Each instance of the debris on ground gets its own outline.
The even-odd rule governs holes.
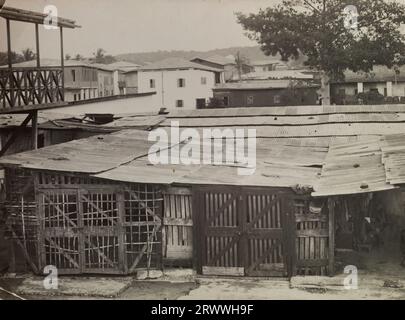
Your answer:
[[[133,281],[133,277],[126,277],[120,278],[116,277],[112,278],[78,277],[59,277],[57,289],[46,289],[44,285],[44,279],[40,277],[32,277],[24,280],[17,288],[17,293],[22,295],[31,296],[54,296],[58,295],[67,296],[76,296],[99,297],[112,298],[118,296],[131,285]]]
[[[403,288],[403,286],[400,282],[399,280],[385,280],[383,286],[385,288],[391,288],[398,289]]]

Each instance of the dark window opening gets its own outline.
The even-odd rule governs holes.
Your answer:
[[[179,78],[178,81],[178,87],[185,87],[185,79],[183,78]]]
[[[45,137],[43,133],[39,134],[38,133],[37,140],[37,144],[38,148],[41,148],[45,146]]]
[[[219,73],[215,73],[215,83],[217,84],[221,82],[221,74]]]
[[[155,88],[155,79],[151,79],[149,80],[150,88]]]
[[[183,107],[184,105],[184,104],[183,100],[176,100],[176,107],[179,108]]]
[[[196,105],[197,109],[205,108],[206,104],[206,100],[203,98],[198,98],[200,99],[196,99]]]

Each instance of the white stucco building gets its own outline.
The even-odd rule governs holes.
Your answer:
[[[332,103],[341,104],[352,104],[357,103],[359,93],[374,93],[379,95],[383,98],[385,102],[405,103],[405,66],[389,69],[387,66],[375,65],[370,72],[354,72],[347,70],[344,73],[344,79],[337,81],[333,81],[331,84],[331,89]]]
[[[200,107],[204,107],[209,98],[213,97],[213,89],[216,83],[221,82],[223,70],[205,66],[182,59],[178,58],[170,58],[141,67],[138,71],[138,93],[156,92],[157,109],[166,108],[169,110],[180,108],[187,109],[195,109]]]

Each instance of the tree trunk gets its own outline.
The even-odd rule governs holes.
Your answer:
[[[324,72],[322,72],[321,75],[321,87],[317,92],[322,102],[322,105],[330,105],[331,101],[330,92],[330,77]]]

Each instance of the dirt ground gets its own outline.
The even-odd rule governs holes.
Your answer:
[[[19,294],[24,298],[37,300],[50,299],[105,299],[140,300],[213,300],[235,299],[248,300],[252,299],[265,300],[322,300],[326,299],[337,300],[347,299],[351,300],[378,299],[405,300],[405,268],[400,265],[400,257],[383,249],[354,256],[340,255],[339,259],[342,267],[346,264],[346,259],[358,268],[358,289],[352,290],[346,290],[343,285],[343,280],[347,275],[340,269],[335,277],[295,277],[291,279],[235,278],[202,277],[196,276],[192,269],[175,269],[164,271],[163,277],[152,280],[137,280],[133,277],[113,277],[109,278],[91,277],[60,277],[61,292],[49,294],[43,287],[42,278],[29,276],[0,278],[0,287]],[[0,290],[0,299],[17,299]],[[71,294],[81,292],[80,296]],[[38,292],[38,294],[23,294],[28,293]]]
[[[172,283],[164,281],[135,281],[116,297],[106,297],[86,295],[77,296],[73,295],[58,295],[52,294],[46,295],[42,294],[38,295],[17,294],[22,298],[30,300],[82,300],[95,299],[100,300],[109,299],[132,300],[175,300],[188,294],[192,290],[199,286],[194,282],[176,283]],[[18,288],[21,284],[23,280],[1,279],[0,282],[0,287],[14,293],[18,292]],[[5,292],[0,290],[0,299],[7,300],[19,300],[19,299]],[[108,286],[108,278],[105,282],[105,285]]]
[[[212,299],[216,300],[229,299],[239,299],[248,300],[252,299],[263,300],[339,300],[389,299],[390,300],[405,299],[405,288],[385,288],[381,286],[372,285],[372,286],[362,285],[356,290],[346,290],[342,288],[331,289],[322,287],[292,288],[289,281],[271,280],[239,279],[235,280],[227,279],[205,280],[198,288],[189,292],[187,296],[180,297],[180,299],[188,299],[199,300]]]
[[[262,300],[341,300],[345,299],[356,300],[371,299],[375,300],[380,299],[401,300],[405,299],[405,276],[400,278],[378,276],[370,274],[364,274],[360,276],[358,290],[345,290],[342,286],[338,287],[327,285],[333,282],[340,284],[342,276],[318,280],[312,285],[308,277],[304,280],[307,285],[299,287],[294,287],[293,280],[281,279],[225,278],[198,277],[193,281],[182,282],[178,281],[144,280],[140,281],[134,280],[118,295],[114,297],[58,295],[22,295],[25,299],[40,300],[49,299],[53,300],[92,299],[147,300],[220,300],[227,299],[234,300],[238,299],[247,300],[255,299]],[[15,293],[22,284],[22,279],[0,279],[0,286]],[[0,291],[0,299],[17,299]],[[105,287],[109,287],[109,282],[114,279],[104,279]],[[398,285],[385,287],[387,280]]]

